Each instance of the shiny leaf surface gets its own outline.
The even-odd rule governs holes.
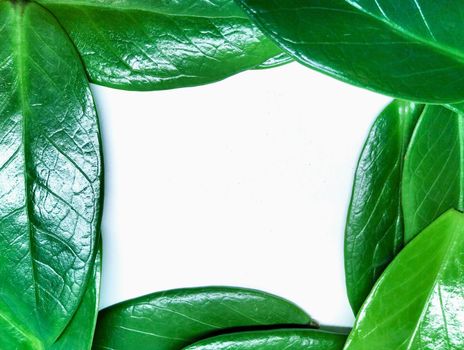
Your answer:
[[[185,348],[185,350],[283,350],[342,350],[346,339],[345,335],[314,330],[290,329],[281,329],[278,330],[232,333],[206,339]]]
[[[394,257],[403,248],[403,221],[401,203],[401,185],[405,152],[418,118],[423,110],[423,105],[418,105],[411,102],[394,101],[378,117],[369,133],[357,166],[345,234],[345,264],[347,291],[352,308],[355,313],[358,311],[377,279]]]
[[[464,12],[461,1],[451,0],[446,2],[433,0],[412,1],[368,0],[289,0],[285,1],[273,0],[237,0],[257,24],[287,52],[300,62],[314,69],[346,82],[392,96],[411,100],[427,102],[456,102],[464,100],[464,40],[461,34],[464,30]]]
[[[1,349],[48,349],[63,331],[79,306],[92,272],[101,213],[101,158],[97,117],[88,83],[78,55],[65,33],[51,14],[38,5],[6,2],[0,3],[0,147],[0,341]]]
[[[348,339],[345,350],[411,350],[440,349],[459,350],[464,348],[464,273],[464,214],[451,209],[439,218],[422,232],[409,244],[404,249],[384,272],[360,311],[354,328]]]
[[[309,326],[314,324],[311,318],[303,311],[293,304],[281,298],[259,291],[238,288],[224,287],[206,287],[202,288],[182,289],[162,292],[127,301],[103,310],[99,314],[93,349],[136,350],[177,350],[200,339],[233,329],[244,327],[275,325],[298,325]]]
[[[220,80],[234,74],[257,66],[282,52],[255,27],[241,9],[230,0],[187,0],[165,1],[117,0],[104,1],[94,0],[37,0],[56,16],[67,31],[81,54],[89,74],[93,82],[107,86],[133,90],[150,90],[167,89],[204,84]]]
[[[449,209],[454,208],[460,210],[464,210],[464,193],[463,189],[464,183],[464,133],[463,116],[441,106],[433,106],[429,105],[425,109],[416,127],[406,155],[403,179],[403,206],[405,230],[405,240],[408,242],[440,215]]]
[[[91,350],[97,318],[98,312],[102,262],[101,260],[102,256],[101,245],[100,245],[95,262],[93,271],[94,273],[90,281],[80,305],[76,313],[73,317],[70,323],[53,346],[52,345],[51,350]]]
[[[260,64],[259,66],[255,67],[255,69],[265,69],[277,67],[291,62],[294,60],[287,54],[282,52],[275,56]]]

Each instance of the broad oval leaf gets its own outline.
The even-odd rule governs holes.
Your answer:
[[[101,188],[102,174],[98,122],[89,86],[80,60],[72,44],[53,16],[41,7],[33,3],[2,1],[0,5],[0,101],[0,259],[0,342],[2,349],[48,349],[63,331],[78,308],[91,275],[97,248],[96,243],[101,217]]]
[[[88,285],[80,305],[68,326],[51,348],[51,350],[90,350],[92,346],[95,328],[97,319],[100,293],[100,289],[102,262],[102,250],[101,245],[97,252],[97,256],[94,264],[93,275]]]
[[[425,106],[403,101],[394,101],[379,115],[370,131],[358,162],[347,220],[345,234],[345,265],[347,290],[350,303],[354,312],[358,311],[377,279],[385,268],[402,248],[404,243],[403,220],[401,202],[401,186],[405,153],[414,128]]]
[[[346,335],[315,330],[291,329],[281,329],[280,330],[260,331],[235,333],[231,333],[203,340],[185,348],[185,350],[283,350],[342,350],[346,340]]]
[[[405,159],[402,189],[405,235],[405,241],[408,242],[440,215],[449,209],[453,208],[464,211],[464,122],[462,114],[458,114],[442,106],[427,105],[418,123],[411,140]]]
[[[124,302],[103,310],[99,314],[93,349],[102,350],[110,348],[116,350],[152,350],[177,350],[198,340],[234,329],[245,327],[284,325],[294,325],[311,326],[315,324],[307,314],[295,305],[281,298],[259,291],[228,287],[206,287],[202,288],[181,289],[157,293]]]
[[[284,1],[272,0],[237,0],[264,32],[268,34],[282,48],[300,62],[314,69],[346,82],[399,98],[427,102],[458,102],[464,100],[464,40],[461,34],[464,30],[462,3],[456,0],[446,1],[429,0],[402,2],[382,0],[288,0]]]
[[[464,214],[451,209],[440,217],[409,243],[385,271],[364,304],[359,314],[353,330],[349,337],[345,350],[391,350],[444,349],[459,350],[464,348],[464,273]]]
[[[242,10],[230,0],[187,0],[167,1],[115,0],[106,1],[92,0],[37,0],[56,16],[67,31],[83,58],[89,75],[93,82],[110,87],[134,90],[150,90],[167,89],[204,84],[220,80],[239,72],[253,68],[282,52],[279,48],[256,28]]]

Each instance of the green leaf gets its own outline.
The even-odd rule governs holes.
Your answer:
[[[272,68],[284,65],[293,61],[293,59],[287,54],[282,52],[275,56],[262,63],[256,67],[254,68],[257,69],[265,69]]]
[[[462,2],[457,0],[443,1],[429,0],[402,2],[382,0],[285,0],[237,0],[261,29],[295,59],[314,69],[346,82],[395,97],[424,102],[458,102],[464,100],[464,35],[464,27]]]
[[[63,331],[78,308],[91,275],[97,248],[96,243],[101,217],[101,188],[102,174],[98,122],[91,94],[81,62],[72,44],[53,16],[41,7],[33,3],[2,1],[0,5],[0,147],[0,341],[1,349],[48,349]]]
[[[204,84],[220,80],[237,73],[257,66],[278,54],[282,51],[261,33],[251,22],[241,9],[230,0],[188,0],[178,1],[112,0],[108,1],[92,0],[37,0],[56,16],[67,31],[83,58],[89,75],[93,82],[111,87],[133,90],[150,90],[167,89]]]
[[[93,271],[94,273],[87,287],[85,294],[77,311],[70,323],[57,341],[51,348],[51,350],[91,350],[97,318],[98,312],[102,262],[102,250],[101,243],[98,252]]]
[[[185,350],[283,350],[342,350],[346,339],[346,335],[315,330],[291,329],[282,329],[278,330],[232,333],[206,339],[185,348]]]
[[[360,312],[354,328],[348,339],[345,350],[411,350],[440,349],[459,350],[464,348],[464,273],[464,214],[451,210],[439,218],[421,233],[403,250],[386,270],[377,283]]]
[[[464,134],[463,115],[458,114],[444,107],[428,105],[425,109],[416,127],[406,154],[403,179],[403,206],[405,230],[405,241],[409,241],[439,216],[449,209],[454,208],[460,210],[464,210],[464,168]]]
[[[419,105],[409,102],[397,100],[390,104],[378,117],[369,133],[357,166],[350,206],[348,214],[345,235],[345,265],[347,290],[350,303],[354,312],[358,311],[377,279],[386,267],[403,247],[404,239],[402,210],[401,205],[401,186],[404,158],[407,147],[418,118],[424,109],[424,105]]]
[[[276,325],[297,325],[310,326],[315,324],[311,318],[303,311],[295,305],[281,298],[259,291],[238,288],[224,287],[207,287],[203,288],[181,289],[157,293],[124,302],[101,311],[99,315],[93,349],[136,350],[177,350],[205,337],[216,335],[232,329],[246,327]]]

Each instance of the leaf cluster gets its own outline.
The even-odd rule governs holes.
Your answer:
[[[233,350],[313,349],[318,350],[435,350],[464,348],[464,86],[464,8],[459,1],[317,0],[59,0],[0,0],[0,282],[0,348],[7,350],[88,350],[92,349]],[[103,162],[98,118],[89,86],[90,82],[114,88],[142,91],[180,88],[215,82],[246,70],[277,67],[293,60],[345,82],[397,98],[377,118],[368,135],[357,166],[345,233],[345,262],[348,297],[358,319],[349,335],[325,331],[308,315],[293,303],[264,292],[230,287],[207,287],[160,292],[117,304],[98,313],[102,250],[100,227],[103,203]]]

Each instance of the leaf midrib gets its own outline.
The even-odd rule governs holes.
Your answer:
[[[146,12],[161,16],[173,17],[190,18],[213,19],[226,19],[249,20],[245,13],[243,16],[232,15],[230,16],[224,15],[216,16],[210,15],[188,14],[178,14],[167,11],[163,11],[159,9],[155,9],[145,8],[137,6],[131,7],[127,6],[127,7],[122,6],[101,4],[89,3],[84,2],[86,1],[72,0],[63,2],[59,0],[53,1],[43,1],[33,0],[42,6],[46,8],[50,6],[71,7],[91,8],[115,10],[123,12],[126,11],[137,11]]]
[[[31,188],[27,166],[28,162],[27,155],[28,146],[27,145],[27,129],[28,125],[27,121],[30,111],[26,95],[27,95],[26,89],[25,64],[27,54],[25,54],[25,45],[27,41],[25,39],[24,8],[20,6],[15,6],[14,11],[15,11],[16,51],[16,61],[18,72],[18,77],[19,85],[18,90],[20,101],[20,105],[22,125],[22,151],[24,166],[23,179],[24,177],[25,201],[25,206],[27,218],[27,227],[29,239],[29,249],[31,260],[32,276],[36,306],[39,302],[39,292],[37,286],[37,267],[35,263],[34,250],[34,240],[33,229],[31,224],[31,220],[33,216],[33,210],[29,193],[29,189]]]
[[[385,18],[380,17],[367,10],[363,7],[352,0],[343,0],[348,4],[357,10],[360,11],[368,16],[377,20],[385,24],[386,25],[399,35],[414,40],[432,48],[448,57],[457,61],[462,64],[464,61],[464,54],[459,51],[443,45],[425,39],[420,36],[405,29],[401,26],[391,21],[389,21]]]

